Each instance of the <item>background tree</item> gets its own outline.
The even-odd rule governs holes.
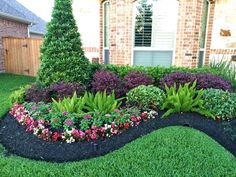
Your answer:
[[[41,48],[41,66],[38,75],[38,79],[42,84],[47,85],[52,83],[61,81],[74,82],[80,82],[85,83],[89,77],[89,60],[85,57],[80,37],[72,11],[72,0],[55,0],[54,8],[52,14],[52,20],[48,23],[47,28],[47,34],[45,35],[43,44]]]

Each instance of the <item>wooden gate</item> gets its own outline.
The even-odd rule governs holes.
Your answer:
[[[5,68],[7,73],[11,73],[23,75],[36,76],[40,65],[40,59],[39,61],[40,53],[40,45],[42,44],[42,40],[40,39],[26,38],[15,38],[5,37],[7,38],[3,38],[3,42],[5,53]]]

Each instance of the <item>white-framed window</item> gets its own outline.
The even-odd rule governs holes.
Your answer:
[[[108,1],[105,1],[103,4],[103,54],[104,62],[105,64],[109,64],[109,33],[110,27],[109,22],[110,10],[110,6]]]
[[[134,52],[133,57],[133,65],[153,66],[157,65],[168,66],[172,65],[172,58],[174,57],[175,39],[177,28],[178,11],[179,3],[177,0],[139,0],[134,3],[134,43],[133,48]]]

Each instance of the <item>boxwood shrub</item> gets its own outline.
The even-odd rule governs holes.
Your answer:
[[[205,89],[202,97],[204,102],[204,107],[213,114],[214,114],[217,119],[227,120],[229,119],[236,118],[236,93],[232,93],[225,91],[217,89],[207,89],[206,91]]]
[[[142,85],[140,86],[135,88],[131,90],[127,93],[127,101],[126,103],[131,106],[138,106],[138,107],[143,109],[148,108],[159,109],[161,105],[163,102],[164,95],[164,91],[163,91],[157,87],[156,87],[152,85],[146,86]]]

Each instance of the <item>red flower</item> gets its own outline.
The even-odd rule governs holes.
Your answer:
[[[61,138],[62,134],[60,134],[56,132],[55,131],[52,137],[52,141],[56,142],[57,141]]]
[[[130,123],[126,122],[124,125],[125,128],[128,128],[130,125]]]
[[[123,126],[122,122],[121,124],[120,122],[119,127],[122,128]]]

